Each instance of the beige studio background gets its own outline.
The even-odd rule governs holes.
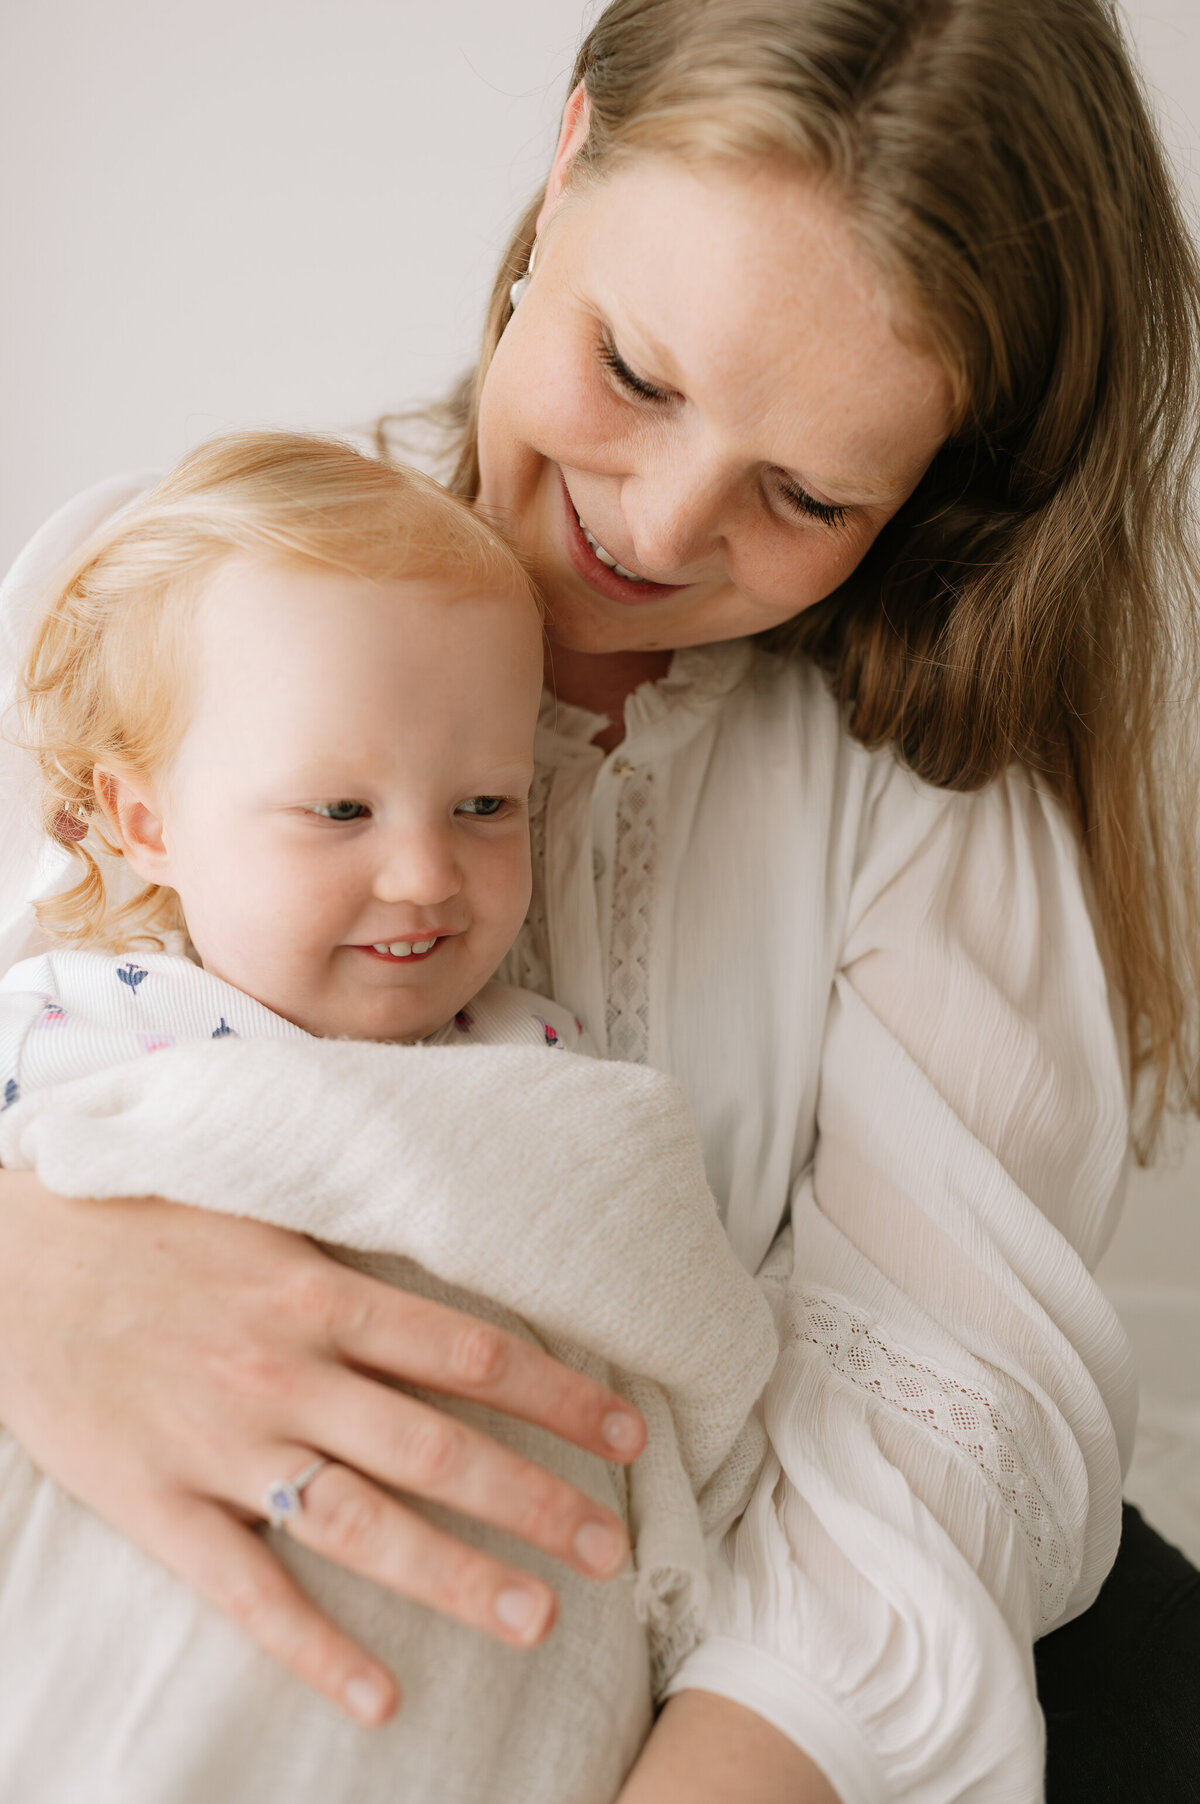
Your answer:
[[[583,11],[577,0],[169,0],[6,0],[0,7],[0,65],[6,74],[0,137],[0,569],[47,513],[81,487],[121,469],[160,469],[212,432],[249,423],[340,429],[365,423],[383,408],[438,394],[469,361],[496,257],[514,215],[545,171]],[[1131,1488],[1159,1524],[1200,1555],[1200,1133],[1170,1170],[1134,1179],[1125,1220],[1102,1273],[1133,1334],[1146,1382],[1147,1404]],[[1125,9],[1186,188],[1200,214],[1200,0],[1130,0]]]

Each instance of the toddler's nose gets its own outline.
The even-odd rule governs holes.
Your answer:
[[[449,835],[429,832],[407,835],[389,849],[389,854],[377,869],[374,888],[377,899],[391,903],[406,902],[425,907],[432,907],[451,899],[461,889],[461,875]]]

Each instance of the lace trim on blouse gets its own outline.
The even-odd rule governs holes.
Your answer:
[[[842,1378],[941,1435],[968,1457],[1002,1500],[1024,1538],[1039,1575],[1042,1626],[1057,1620],[1079,1575],[1080,1551],[1072,1547],[1044,1492],[1022,1461],[1019,1438],[992,1396],[890,1346],[877,1327],[847,1303],[824,1295],[804,1294],[797,1299],[804,1313],[792,1326],[789,1339],[814,1345]]]
[[[606,1026],[608,1057],[645,1064],[649,1056],[649,968],[656,839],[655,787],[652,769],[632,769],[622,783],[617,806],[612,884],[611,923]]]
[[[503,962],[504,981],[546,996],[551,994],[549,948],[546,901],[546,828],[548,800],[554,771],[539,766],[535,773],[528,801],[532,875],[531,899],[527,915],[516,941]]]

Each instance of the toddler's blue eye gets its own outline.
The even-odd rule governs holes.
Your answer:
[[[365,817],[369,811],[366,805],[353,800],[341,800],[331,803],[314,805],[313,812],[325,818],[340,822],[348,822]]]
[[[460,812],[477,817],[490,817],[495,815],[504,807],[504,798],[493,796],[478,796],[470,798],[458,806]]]

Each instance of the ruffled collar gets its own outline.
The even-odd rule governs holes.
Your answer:
[[[675,750],[693,736],[749,672],[756,658],[756,647],[751,640],[741,639],[677,650],[665,677],[638,686],[625,703],[626,736],[614,754],[635,763]],[[607,755],[591,741],[610,724],[609,718],[560,700],[548,691],[543,693],[537,739],[538,762],[557,765],[584,757],[599,764]]]

